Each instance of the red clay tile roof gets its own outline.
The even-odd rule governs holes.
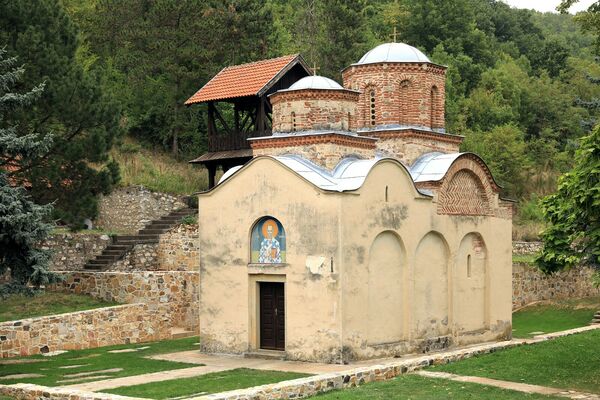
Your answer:
[[[224,68],[190,98],[184,103],[187,105],[196,103],[256,95],[281,71],[300,56],[297,54],[239,65]]]

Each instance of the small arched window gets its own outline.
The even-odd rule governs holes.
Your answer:
[[[399,123],[402,125],[408,125],[410,121],[409,120],[408,112],[409,100],[409,95],[410,83],[408,80],[404,80],[400,83],[399,90]]]
[[[296,116],[295,112],[292,112],[291,115],[291,121],[292,131],[296,131],[297,129]]]
[[[375,127],[376,123],[376,100],[375,96],[376,94],[374,89],[369,90],[369,99],[370,119],[370,125]]]
[[[283,227],[277,219],[268,216],[260,219],[253,227],[251,235],[251,263],[277,264],[286,262],[286,235]]]
[[[470,278],[472,274],[471,265],[471,256],[470,253],[467,257],[467,277]]]
[[[437,104],[438,90],[436,86],[431,87],[430,102],[430,128],[434,128],[436,124]]]
[[[349,132],[352,128],[351,113],[351,112],[347,112],[347,129]]]

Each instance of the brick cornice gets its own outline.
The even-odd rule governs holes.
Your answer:
[[[277,92],[268,97],[272,105],[282,101],[292,101],[315,100],[336,100],[356,102],[358,101],[359,93],[352,90],[340,90],[312,89],[301,89],[303,90],[283,91]]]
[[[356,136],[350,136],[333,133],[328,134],[302,135],[293,135],[282,137],[272,137],[252,139],[250,142],[252,149],[262,149],[271,148],[292,147],[303,146],[317,144],[333,144],[364,149],[376,149],[376,141],[372,138]]]
[[[447,67],[427,62],[417,63],[387,62],[380,63],[352,65],[342,71],[343,77],[345,82],[347,75],[351,75],[358,72],[365,73],[370,73],[386,71],[389,72],[400,72],[423,73],[431,73],[437,75],[445,75]]]
[[[436,140],[437,141],[455,144],[461,144],[464,138],[460,136],[446,134],[429,131],[423,131],[416,129],[400,129],[396,130],[376,131],[378,130],[359,132],[359,135],[363,135],[380,139],[405,138],[420,138]]]

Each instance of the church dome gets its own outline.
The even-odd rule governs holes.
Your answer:
[[[332,90],[343,90],[344,88],[339,84],[335,81],[329,78],[316,75],[304,77],[293,84],[287,90],[319,89]]]
[[[390,62],[431,62],[426,55],[415,47],[402,43],[384,43],[374,48],[368,52],[360,59],[356,65]]]

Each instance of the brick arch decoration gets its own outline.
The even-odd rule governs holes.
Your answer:
[[[410,120],[409,116],[410,108],[410,100],[412,95],[413,85],[412,80],[408,78],[402,78],[398,80],[397,88],[398,86],[398,120],[399,124],[404,125],[408,125]]]
[[[466,154],[456,160],[448,170],[439,189],[437,214],[460,215],[475,215],[492,216],[496,214],[495,200],[500,189],[493,179],[490,171],[483,161],[478,157],[474,155]]]

